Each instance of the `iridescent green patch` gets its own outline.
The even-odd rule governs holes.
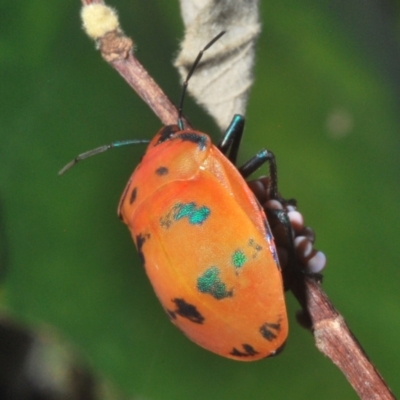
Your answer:
[[[210,214],[210,210],[207,206],[202,206],[197,208],[196,203],[192,202],[187,204],[179,203],[175,206],[174,219],[177,221],[183,218],[188,218],[189,223],[193,225],[198,225],[203,223],[207,219]]]
[[[211,295],[218,300],[228,297],[232,297],[232,291],[227,291],[226,286],[219,277],[220,271],[217,267],[210,267],[198,278],[197,283],[197,289],[203,293],[207,293]]]
[[[233,253],[232,258],[232,263],[235,268],[239,268],[243,267],[243,266],[247,260],[247,258],[243,251],[239,250],[237,250]]]

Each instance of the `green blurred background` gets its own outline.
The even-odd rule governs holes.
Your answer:
[[[77,153],[123,138],[152,138],[161,123],[115,71],[106,64],[80,28],[79,0],[58,2],[49,0],[13,1],[0,0],[1,111],[0,116],[0,254],[3,306],[12,317],[33,327],[48,323],[76,346],[92,369],[126,394],[136,399],[264,399],[357,398],[344,377],[314,346],[312,336],[296,324],[294,316],[299,307],[291,294],[287,294],[291,329],[286,349],[278,358],[251,363],[240,363],[220,358],[190,343],[168,320],[157,301],[141,266],[127,229],[116,216],[118,200],[130,174],[140,158],[144,148],[128,148],[112,151],[81,164],[60,178],[56,172]],[[308,224],[317,231],[317,245],[328,257],[324,288],[394,392],[400,393],[399,367],[400,295],[399,173],[400,139],[400,5],[398,1],[345,0],[261,1],[263,31],[258,42],[255,81],[248,108],[245,140],[241,155],[243,161],[264,146],[274,151],[278,160],[281,193],[288,197],[296,197]],[[178,98],[181,88],[171,62],[183,33],[178,2],[131,0],[115,0],[125,32],[135,40],[137,57],[173,100]],[[184,108],[194,126],[218,138],[217,126],[189,99]]]

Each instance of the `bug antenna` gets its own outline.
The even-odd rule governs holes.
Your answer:
[[[118,141],[105,145],[99,147],[88,151],[79,155],[62,168],[57,175],[61,175],[78,163],[80,161],[96,155],[104,152],[108,150],[113,148],[126,146],[140,144],[145,144],[149,143],[149,140],[138,140],[135,139],[131,140]]]
[[[182,91],[178,109],[178,126],[180,130],[184,129],[182,116],[183,104],[188,84],[189,80],[193,74],[199,63],[205,51],[209,48],[226,33],[226,31],[222,31],[209,42],[198,54],[188,73],[186,78],[182,86]]]

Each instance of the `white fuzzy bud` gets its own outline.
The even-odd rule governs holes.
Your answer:
[[[97,39],[103,36],[107,33],[112,31],[119,30],[119,25],[118,16],[115,10],[103,4],[96,4],[87,5],[82,7],[81,14],[81,18],[83,23],[83,27],[88,36],[96,40]]]

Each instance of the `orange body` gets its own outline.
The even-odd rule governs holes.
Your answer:
[[[168,126],[161,129],[151,142],[141,162],[133,173],[121,198],[118,210],[120,217],[128,226],[157,296],[170,317],[172,322],[197,344],[222,356],[244,361],[251,361],[274,355],[286,340],[288,328],[281,273],[275,247],[264,212],[235,166],[214,146],[206,134],[192,130],[180,130],[175,126]]]

